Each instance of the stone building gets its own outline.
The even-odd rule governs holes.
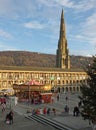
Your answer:
[[[14,66],[10,71],[8,67],[6,70],[0,70],[0,89],[4,89],[11,88],[13,84],[21,84],[29,81],[33,79],[43,84],[49,84],[53,86],[54,87],[60,87],[60,88],[65,90],[66,91],[80,91],[80,84],[82,83],[86,83],[87,75],[85,72],[79,70],[77,71],[72,70],[68,71],[63,70],[59,69],[60,70],[56,69],[48,69],[38,70],[40,69],[36,70],[33,70],[31,69],[27,71],[26,68],[26,66],[24,70],[23,71],[21,66],[21,69],[17,67],[17,70],[14,69]]]

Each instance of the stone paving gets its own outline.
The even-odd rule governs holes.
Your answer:
[[[65,94],[61,94],[60,96],[60,100],[55,102],[55,103],[48,104],[34,105],[27,104],[23,103],[19,103],[14,107],[13,108],[15,114],[14,115],[14,123],[12,125],[8,125],[4,123],[4,121],[6,114],[9,110],[7,109],[5,113],[5,114],[1,112],[1,107],[0,110],[0,130],[18,130],[16,129],[21,130],[21,129],[25,130],[29,128],[31,128],[35,130],[56,130],[56,129],[49,126],[45,126],[35,121],[34,122],[25,118],[24,119],[24,115],[27,111],[28,110],[32,110],[34,108],[43,108],[45,107],[56,108],[57,112],[56,116],[55,117],[52,113],[50,117],[47,118],[51,118],[59,122],[63,123],[63,124],[72,128],[74,129],[72,130],[92,130],[92,127],[87,120],[82,120],[84,119],[80,116],[78,117],[74,117],[73,115],[73,111],[74,105],[75,107],[78,103],[79,99],[78,100],[78,95],[69,94],[67,95],[69,99],[68,100],[66,103],[65,96],[66,96]],[[69,115],[66,115],[62,114],[64,107],[67,104],[69,106],[70,110]]]
[[[16,113],[14,108],[14,121],[13,124],[10,125],[5,123],[5,120],[6,114],[11,110],[7,109],[3,114],[1,111],[1,105],[0,107],[0,130],[25,130],[29,129],[32,130],[30,129],[37,130],[56,130],[56,129],[50,126],[47,126],[46,124],[46,126],[35,121],[27,120],[29,119],[25,118],[23,114],[25,113],[25,109],[22,109],[22,113],[19,112],[19,106],[16,106],[18,110],[18,114],[17,111]]]

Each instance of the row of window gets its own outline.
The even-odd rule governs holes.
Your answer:
[[[44,84],[51,84],[52,86],[57,85],[74,85],[83,83],[87,83],[86,80],[57,80],[53,81],[49,80],[39,80],[38,79],[39,83]],[[15,80],[7,81],[9,80],[5,81],[1,81],[0,83],[0,87],[4,86],[9,87],[11,86],[11,88],[13,84],[17,84],[24,83],[28,82],[28,80]]]
[[[66,73],[62,74],[63,73],[57,74],[59,73],[54,74],[48,73],[49,74],[43,73],[44,74],[38,73],[0,73],[0,79],[16,79],[14,80],[19,79],[27,79],[25,78],[30,79],[36,78],[34,79],[38,78],[36,79],[43,79],[41,80],[45,79],[49,79],[53,80],[56,79],[56,80],[65,78],[68,79],[74,79],[78,80],[79,79],[83,80],[87,78],[85,77],[88,75],[84,74],[80,75],[82,74],[64,74]]]

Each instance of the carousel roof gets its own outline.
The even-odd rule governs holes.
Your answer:
[[[47,91],[51,90],[51,87],[53,87],[49,84],[45,84],[47,85],[42,84],[37,81],[33,80],[30,81],[23,84],[19,84],[19,85],[17,84],[13,84],[13,89],[18,90],[22,89],[23,90],[29,90],[30,87],[30,90],[35,91]]]
[[[37,81],[33,80],[30,81],[24,84],[27,85],[43,85]]]

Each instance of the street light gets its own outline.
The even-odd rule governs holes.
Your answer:
[[[28,92],[29,104],[30,102],[30,85],[28,85]]]

